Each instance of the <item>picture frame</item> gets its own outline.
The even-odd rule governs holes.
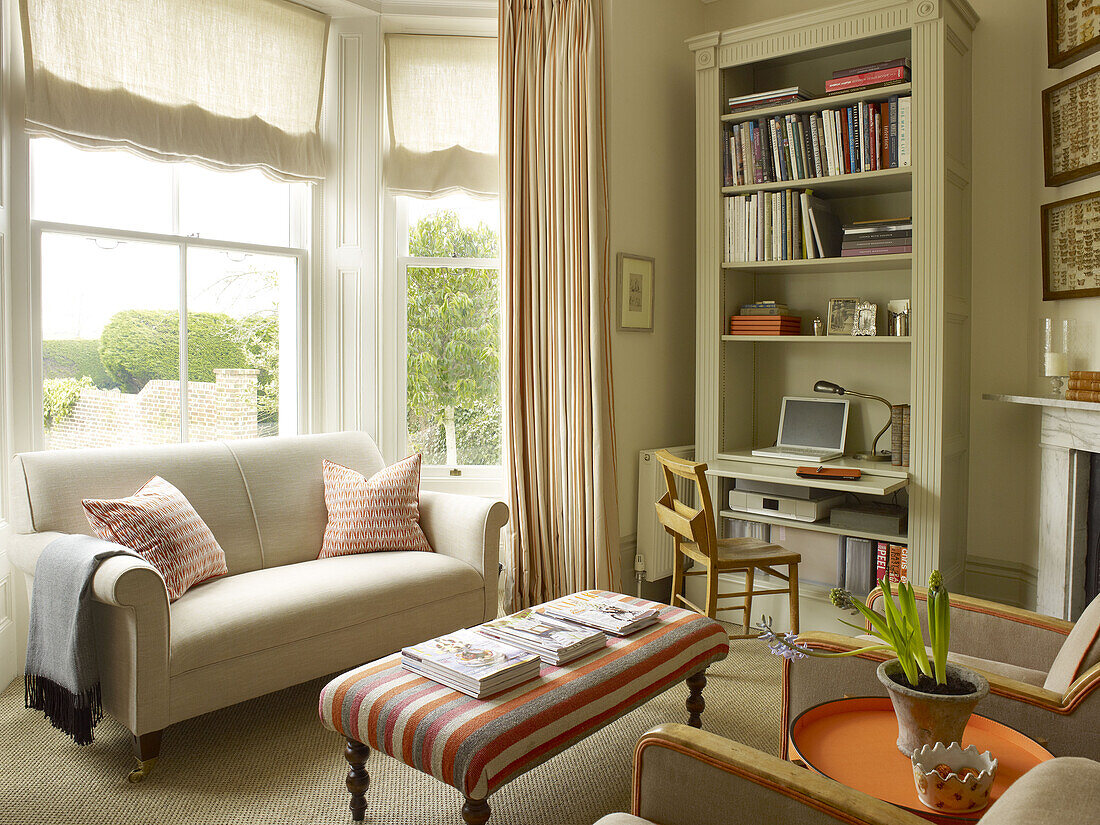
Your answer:
[[[1100,0],[1047,0],[1047,30],[1048,64],[1049,68],[1061,68],[1100,49]]]
[[[1042,205],[1040,211],[1042,251],[1043,301],[1100,296],[1100,191],[1087,194]]]
[[[861,299],[857,298],[831,298],[828,302],[827,325],[827,335],[833,336],[837,335],[852,336],[857,308]]]
[[[1052,187],[1100,174],[1100,65],[1043,90],[1042,95],[1044,166],[1045,184]]]
[[[618,288],[618,329],[624,331],[653,331],[655,260],[650,257],[621,252],[617,254]]]
[[[876,325],[877,317],[877,304],[862,300],[857,303],[853,322],[852,335],[857,336],[877,336],[877,331]]]

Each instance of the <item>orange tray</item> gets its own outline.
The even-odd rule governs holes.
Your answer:
[[[792,722],[789,739],[790,758],[799,760],[816,772],[857,790],[910,811],[934,822],[949,823],[977,821],[988,808],[972,813],[945,814],[928,809],[919,801],[914,784],[911,761],[896,748],[897,722],[889,697],[863,697],[829,701],[806,710]],[[964,733],[962,746],[973,744],[982,752],[988,750],[1000,762],[991,792],[990,805],[1014,781],[1037,764],[1053,758],[1052,754],[1019,731],[979,715],[972,715]]]

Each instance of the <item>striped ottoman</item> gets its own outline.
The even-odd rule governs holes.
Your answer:
[[[706,666],[726,658],[729,638],[721,624],[696,613],[611,593],[601,594],[633,603],[664,608],[658,623],[625,638],[610,637],[605,649],[559,667],[543,664],[539,678],[487,699],[474,699],[401,668],[399,653],[355,669],[331,681],[320,694],[319,713],[323,725],[347,738],[345,757],[351,766],[347,777],[353,820],[363,821],[369,780],[365,765],[371,747],[454,786],[466,797],[461,814],[466,825],[483,825],[489,818],[488,796],[500,787],[683,680],[687,679],[689,724],[700,728]]]

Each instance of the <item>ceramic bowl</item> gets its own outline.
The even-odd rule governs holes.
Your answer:
[[[936,743],[914,751],[911,757],[914,779],[919,799],[927,807],[935,811],[968,812],[983,810],[989,803],[990,791],[997,771],[998,761],[987,751],[980,754],[973,744],[964,749],[957,743],[946,744]]]

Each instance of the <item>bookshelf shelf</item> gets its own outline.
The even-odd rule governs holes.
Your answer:
[[[870,336],[849,336],[845,335],[823,336],[816,336],[808,334],[798,335],[765,335],[761,336],[739,335],[721,335],[722,342],[745,343],[784,343],[845,344],[908,344],[912,342],[912,338],[908,336],[888,336],[884,335]]]
[[[912,253],[856,257],[841,257],[776,261],[724,262],[721,267],[728,271],[775,274],[820,273],[838,273],[895,270],[910,270],[912,263]]]
[[[809,100],[769,106],[723,115],[720,120],[730,124],[748,121],[779,114],[814,112],[851,105],[860,101],[870,101],[877,102],[886,100],[895,95],[901,96],[911,94],[912,83],[901,83],[868,90],[859,90],[842,94],[817,97]]]
[[[720,511],[720,517],[728,519],[734,519],[758,523],[785,527],[841,536],[850,536],[880,541],[906,543],[909,535],[879,533],[834,527],[824,522],[806,522],[724,509]]]
[[[817,194],[822,194],[834,197],[844,197],[908,192],[911,188],[912,166],[813,178],[803,178],[792,180],[722,187],[722,194],[727,195],[749,194],[765,191],[777,191],[787,189],[811,189]]]

